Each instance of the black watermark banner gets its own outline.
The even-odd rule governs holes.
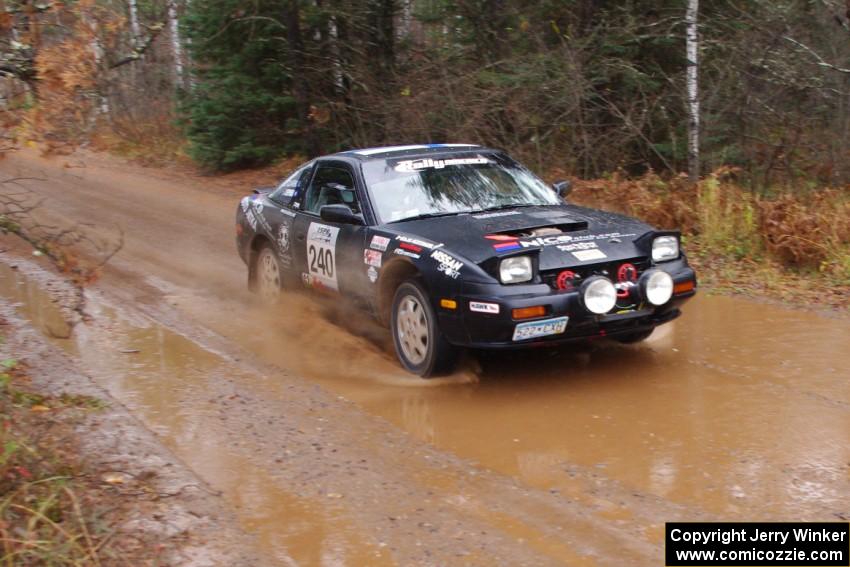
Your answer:
[[[669,567],[732,566],[741,567],[756,566],[763,567],[776,566],[837,567],[850,567],[850,523],[713,523],[695,522],[691,523],[667,523],[665,539],[665,564]]]

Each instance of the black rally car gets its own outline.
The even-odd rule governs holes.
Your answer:
[[[390,327],[399,361],[411,372],[424,377],[449,371],[460,347],[509,348],[550,345],[605,336],[627,343],[647,338],[656,326],[677,318],[681,304],[696,293],[696,277],[679,247],[679,232],[657,230],[635,219],[564,203],[570,185],[564,182],[549,186],[501,151],[471,145],[437,144],[353,150],[316,159],[300,167],[275,188],[259,189],[241,201],[237,211],[237,249],[248,267],[248,286],[271,299],[283,290],[302,285],[342,295],[359,302]]]

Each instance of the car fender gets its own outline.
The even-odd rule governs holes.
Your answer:
[[[443,244],[401,233],[392,233],[388,231],[377,231],[371,235],[366,250],[377,250],[383,253],[382,265],[379,271],[375,293],[376,311],[380,320],[388,323],[393,296],[397,287],[407,279],[418,278],[425,288],[435,310],[440,309],[440,299],[449,299],[461,293],[464,281],[473,281],[479,283],[496,283],[494,279],[474,263],[446,248]]]

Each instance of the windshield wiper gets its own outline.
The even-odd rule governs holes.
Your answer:
[[[546,206],[542,204],[518,203],[513,203],[511,204],[504,204],[472,211],[473,214],[482,212],[491,211],[495,211],[514,208],[532,207],[539,206]]]
[[[468,214],[470,211],[456,211],[454,212],[443,212],[425,213],[418,215],[403,218],[387,222],[386,224],[391,224],[395,223],[404,222],[429,218],[452,216],[462,214]]]

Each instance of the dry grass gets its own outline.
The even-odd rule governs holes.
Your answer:
[[[735,170],[721,169],[694,187],[683,177],[666,179],[652,173],[634,180],[616,174],[606,179],[576,182],[573,197],[575,202],[633,215],[661,228],[677,228],[683,231],[690,256],[699,267],[702,280],[722,289],[775,297],[806,298],[810,301],[845,308],[850,305],[850,188],[821,190],[805,193],[784,190],[773,196],[759,195],[735,183]]]
[[[108,123],[100,122],[91,137],[91,148],[100,151],[105,151],[128,158],[148,166],[161,166],[174,163],[188,163],[189,159],[185,152],[186,141],[171,112],[163,112],[154,117],[141,121],[128,117],[113,117]]]
[[[26,381],[25,368],[13,360],[4,360],[0,377],[0,416],[2,423],[0,436],[0,565],[100,565],[103,548],[109,543],[109,534],[90,510],[85,510],[81,504],[80,470],[73,455],[57,444],[47,420],[37,423],[38,415],[56,408],[65,401],[49,399],[20,389],[17,383]]]

